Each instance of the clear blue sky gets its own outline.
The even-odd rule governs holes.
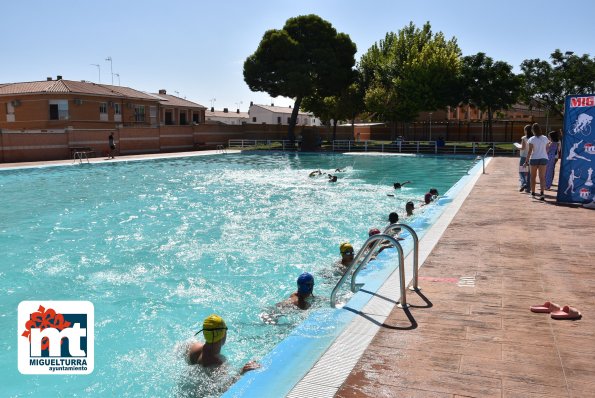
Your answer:
[[[267,93],[251,93],[243,79],[242,69],[244,60],[255,51],[264,32],[269,29],[280,29],[289,17],[313,13],[329,21],[337,30],[348,34],[357,46],[356,60],[389,31],[397,31],[412,21],[419,27],[429,20],[434,31],[441,31],[449,38],[455,36],[465,56],[482,51],[494,59],[509,62],[518,73],[520,63],[527,58],[548,59],[554,49],[595,55],[595,2],[585,1],[573,3],[556,0],[503,0],[495,2],[460,0],[381,1],[341,0],[255,0],[251,1],[141,0],[20,0],[2,2],[2,39],[0,43],[0,83],[44,80],[48,76],[62,75],[64,79],[98,81],[98,69],[93,64],[100,64],[101,83],[111,83],[109,56],[113,59],[113,72],[120,75],[121,85],[155,93],[161,89],[209,107],[215,97],[215,108],[236,108],[236,103],[243,102],[241,109],[245,112],[250,102],[265,104],[272,100]],[[291,98],[274,98],[275,105],[292,105]]]

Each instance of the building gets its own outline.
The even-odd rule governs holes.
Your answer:
[[[251,102],[249,110],[249,124],[267,124],[288,125],[292,114],[293,108],[289,107],[283,107],[271,105],[272,106],[254,104]],[[320,120],[311,113],[306,113],[300,111],[297,118],[296,125],[301,126],[321,126]]]
[[[224,111],[217,111],[212,107],[211,109],[205,111],[205,122],[208,123],[224,124],[229,125],[239,125],[246,124],[250,121],[249,113],[245,112],[240,112],[239,108],[234,112],[229,112],[227,107],[222,110]]]
[[[184,125],[204,122],[205,107],[187,100],[166,94],[166,90],[160,90],[158,94],[147,93],[127,87],[99,84],[83,81],[64,80],[59,75],[56,80],[49,78],[44,81],[0,84],[0,129],[37,131],[71,128],[113,129],[117,127],[136,126]]]

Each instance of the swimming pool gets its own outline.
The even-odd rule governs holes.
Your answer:
[[[95,371],[89,376],[22,376],[16,367],[16,339],[2,338],[0,359],[5,370],[0,377],[7,395],[31,396],[50,391],[67,397],[76,394],[87,396],[194,396],[219,395],[221,390],[185,364],[182,354],[184,344],[199,328],[203,318],[213,312],[222,315],[230,328],[224,352],[232,369],[238,370],[247,360],[264,358],[309,312],[291,313],[273,325],[263,323],[259,315],[295,291],[295,280],[302,271],[311,271],[316,277],[315,296],[321,318],[327,316],[328,298],[335,281],[328,271],[338,256],[338,243],[349,239],[357,249],[366,240],[368,228],[385,226],[388,212],[396,210],[402,217],[406,200],[420,200],[431,186],[445,193],[473,164],[472,159],[400,156],[298,155],[230,155],[5,171],[0,172],[0,188],[5,205],[0,211],[0,243],[4,249],[0,256],[0,286],[6,293],[0,300],[2,336],[15,336],[16,308],[21,300],[89,300],[95,304]],[[307,173],[318,168],[339,175],[338,183],[328,183],[324,177],[309,178]],[[393,181],[414,181],[398,191],[392,189]],[[418,214],[420,229],[426,225]],[[334,173],[335,168],[345,168],[345,172]],[[430,215],[432,207],[423,210]]]

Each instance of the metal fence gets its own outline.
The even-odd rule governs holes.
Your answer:
[[[518,156],[518,149],[513,146],[510,142],[486,142],[482,143],[464,142],[455,142],[441,143],[437,141],[396,141],[392,142],[370,141],[337,140],[322,144],[321,149],[336,152],[375,152],[398,153],[427,154],[448,154],[481,155],[485,154],[488,150],[492,150],[494,155],[505,156]],[[293,144],[288,140],[253,140],[233,139],[228,141],[228,148],[243,149],[256,149],[290,151],[300,150],[300,142],[296,140]]]

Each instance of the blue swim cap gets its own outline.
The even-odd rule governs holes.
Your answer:
[[[298,293],[303,294],[311,294],[313,290],[314,283],[314,279],[312,275],[308,272],[304,272],[297,278]]]

